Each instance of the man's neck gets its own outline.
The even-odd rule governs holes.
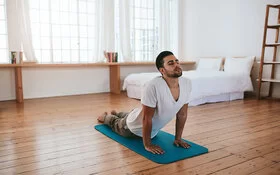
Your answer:
[[[163,76],[163,78],[166,82],[168,86],[170,89],[173,88],[178,88],[179,87],[178,78],[174,78]]]

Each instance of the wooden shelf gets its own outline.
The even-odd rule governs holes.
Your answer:
[[[280,80],[276,79],[262,78],[262,82],[267,82],[280,83]],[[256,80],[259,81],[259,79]]]
[[[34,63],[31,63],[27,64],[0,64],[0,67],[3,68],[22,67],[90,67],[103,66],[107,66],[115,64],[113,63],[90,63],[74,64],[63,63],[59,64],[40,64]]]
[[[275,62],[273,61],[266,61],[262,63],[265,64],[280,64],[280,62],[276,61]],[[261,63],[259,62],[258,62],[259,64]]]
[[[23,64],[0,64],[0,68],[6,68],[25,67],[89,67],[108,66],[132,66],[151,65],[155,65],[155,62],[120,62],[116,63],[84,63],[74,64],[68,63],[50,64],[39,64],[35,63]],[[182,65],[193,65],[197,62],[193,61],[183,61],[179,63]]]
[[[0,68],[10,68],[21,67],[21,64],[0,64]]]
[[[280,43],[268,43],[264,45],[267,47],[271,47],[280,46]]]
[[[280,62],[274,61],[276,62],[272,61],[266,61],[262,64],[280,64]]]
[[[125,62],[121,63],[116,63],[119,64],[120,66],[124,66],[137,65],[155,65],[155,62]],[[197,62],[193,61],[180,61],[180,64],[183,65],[193,65]]]
[[[276,29],[280,28],[280,24],[275,24],[277,25],[268,25],[267,27],[271,29]]]
[[[262,83],[265,82],[269,82],[270,84],[269,88],[268,93],[271,98],[272,95],[273,83],[280,83],[280,80],[276,79],[275,78],[275,65],[280,64],[279,60],[277,60],[277,49],[279,49],[280,44],[278,40],[279,40],[280,19],[280,4],[274,5],[268,4],[266,7],[265,23],[264,28],[263,38],[261,55],[260,64],[259,75],[257,80],[258,82],[258,88],[257,95],[258,99],[261,99],[261,91]],[[278,14],[277,20],[277,24],[271,24],[269,25],[270,8],[277,8]],[[275,43],[266,43],[267,34],[268,29],[276,29],[277,32],[275,36]],[[270,61],[266,61],[265,58],[265,52],[267,47],[271,47],[273,48],[269,51],[273,50],[273,57]],[[270,65],[271,69],[270,76],[270,78],[263,78],[263,67],[266,65]]]
[[[272,5],[270,4],[266,6],[268,6],[274,8],[280,8],[280,5]]]

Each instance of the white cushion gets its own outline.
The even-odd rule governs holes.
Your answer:
[[[250,75],[251,71],[255,58],[254,56],[249,56],[251,57],[234,58],[229,57],[225,59],[224,70],[226,72],[237,74],[243,74]]]
[[[224,59],[220,58],[200,58],[199,61],[198,65],[196,69],[196,70],[201,71],[205,71],[203,70],[210,71],[217,71],[221,70],[222,60]]]

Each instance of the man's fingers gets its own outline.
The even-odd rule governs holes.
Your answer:
[[[165,152],[158,146],[156,146],[155,149],[157,154],[163,154]]]
[[[190,146],[187,142],[181,141],[175,141],[174,143],[177,147],[180,146],[187,149],[191,147]]]
[[[163,152],[159,150],[156,149],[151,151],[153,152],[151,153],[156,154],[163,154]]]
[[[178,147],[181,146],[179,142],[178,141],[174,141],[174,145]]]
[[[189,144],[184,142],[182,145],[184,148],[190,148],[190,145]]]
[[[181,142],[181,146],[184,148],[188,147],[187,146],[187,144],[183,142]]]
[[[156,149],[155,152],[155,154],[162,154],[162,152],[161,151]]]
[[[160,147],[155,145],[155,147],[154,145],[151,149],[151,152],[154,154],[163,154],[164,152]]]

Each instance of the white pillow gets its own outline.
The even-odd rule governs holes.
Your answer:
[[[224,71],[227,72],[237,74],[243,74],[250,75],[251,71],[255,58],[254,56],[249,56],[251,57],[237,58],[226,58],[224,66]]]
[[[200,58],[196,70],[201,71],[205,71],[203,70],[210,71],[219,71],[221,69],[222,61],[224,59],[220,58]]]

